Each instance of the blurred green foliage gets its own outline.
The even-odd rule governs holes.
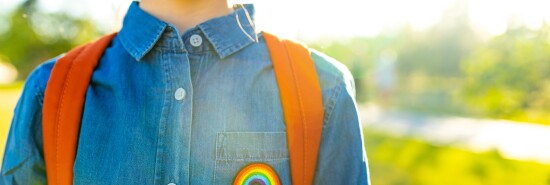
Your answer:
[[[83,18],[77,18],[64,13],[47,13],[40,10],[37,6],[37,0],[27,0],[18,6],[6,17],[0,17],[0,18],[8,20],[6,30],[0,33],[0,60],[6,60],[14,65],[20,74],[18,79],[24,79],[38,64],[65,52],[76,46],[101,35],[96,27],[89,19]]]
[[[474,31],[468,20],[467,10],[462,6],[458,5],[448,11],[439,22],[426,31],[418,32],[408,26],[388,31],[378,36],[370,38],[354,38],[344,41],[339,40],[334,42],[326,41],[313,42],[310,45],[346,64],[355,77],[357,89],[357,100],[361,102],[368,101],[389,106],[388,108],[395,108],[433,114],[473,115],[460,97],[457,97],[461,91],[465,76],[464,72],[461,67],[464,60],[483,43]],[[388,51],[394,52],[396,56],[394,71],[395,80],[391,89],[383,90],[377,85],[377,80],[380,76],[378,66],[383,65],[383,54]]]
[[[418,32],[407,27],[391,30],[378,36],[369,38],[352,38],[348,40],[337,39],[333,42],[324,40],[311,43],[310,45],[346,64],[355,77],[357,89],[357,100],[361,102],[374,102],[385,107],[406,111],[427,114],[464,116],[469,117],[482,117],[550,124],[550,25],[546,24],[539,30],[530,30],[520,25],[510,25],[508,31],[501,35],[489,39],[480,37],[469,22],[467,11],[462,5],[458,4],[447,11],[439,22],[427,30]],[[378,69],[384,65],[384,53],[389,50],[397,54],[393,71]],[[385,77],[379,73],[391,73],[396,80],[389,89],[379,85],[379,78]]]
[[[462,95],[472,109],[473,110],[492,117],[510,119],[523,120],[549,123],[550,101],[550,25],[546,25],[540,30],[529,30],[522,27],[510,30],[503,35],[494,38],[480,48],[465,61],[463,68],[465,75],[465,81]]]
[[[457,148],[441,146],[435,146],[414,138],[399,138],[369,130],[369,128],[364,129],[365,146],[367,153],[372,184],[381,185],[403,185],[407,184],[422,185],[497,185],[505,184],[510,185],[550,185],[550,165],[533,162],[511,160],[503,158],[498,152],[492,151],[477,153]]]

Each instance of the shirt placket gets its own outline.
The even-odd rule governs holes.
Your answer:
[[[159,141],[156,164],[156,184],[168,184],[172,185],[189,184],[189,178],[190,170],[189,168],[191,132],[193,101],[193,89],[191,79],[189,55],[183,46],[183,43],[179,37],[172,37],[168,42],[171,46],[161,50],[162,58],[161,62],[163,67],[166,85],[163,112],[159,128],[164,130],[159,131]],[[177,35],[173,29],[168,29],[168,32],[172,31]]]

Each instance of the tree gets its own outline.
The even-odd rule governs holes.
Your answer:
[[[77,45],[93,39],[101,34],[91,21],[87,19],[72,17],[65,13],[43,13],[37,6],[37,0],[26,0],[11,12],[8,18],[10,22],[9,27],[6,32],[0,34],[0,54],[16,67],[20,74],[19,78],[24,79],[32,70],[36,66],[47,59],[52,58],[69,50]]]

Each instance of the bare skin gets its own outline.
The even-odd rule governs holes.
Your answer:
[[[201,23],[213,18],[225,15],[234,11],[229,5],[227,0],[141,0],[139,4],[140,8],[152,15],[168,23],[175,25],[179,32],[182,33],[188,29],[192,28]]]

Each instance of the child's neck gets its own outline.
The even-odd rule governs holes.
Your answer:
[[[213,18],[225,15],[230,13],[234,10],[229,7],[227,0],[140,0],[139,6],[145,11],[161,20],[176,26],[180,34],[187,30],[187,29],[195,27],[196,25]]]

